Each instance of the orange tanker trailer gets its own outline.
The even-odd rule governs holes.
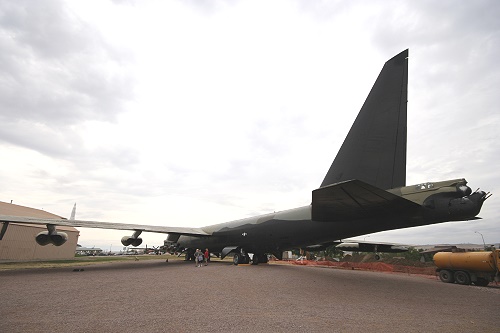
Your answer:
[[[443,282],[450,283],[455,282],[459,284],[468,285],[472,283],[479,286],[487,286],[491,281],[500,281],[500,250],[494,250],[490,252],[462,252],[458,253],[446,252],[439,252],[435,254],[433,259],[436,266],[438,267],[436,271]]]

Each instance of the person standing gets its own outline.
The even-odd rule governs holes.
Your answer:
[[[199,251],[198,249],[199,253],[198,257],[199,267],[202,267],[203,266],[204,258],[204,254],[200,249]]]
[[[195,261],[196,263],[196,267],[201,267],[203,259],[203,253],[199,250],[201,249],[196,249],[195,253],[194,254]]]
[[[204,254],[204,258],[205,266],[209,265],[208,264],[209,259],[210,255],[208,248],[206,248]]]

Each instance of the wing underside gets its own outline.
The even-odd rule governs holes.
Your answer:
[[[207,236],[211,235],[200,228],[172,227],[148,225],[140,225],[121,223],[94,221],[74,220],[58,219],[38,218],[22,216],[18,216],[0,215],[0,222],[7,222],[27,224],[31,224],[65,226],[92,228],[110,229],[142,231],[148,232],[182,234],[182,235],[199,236]]]

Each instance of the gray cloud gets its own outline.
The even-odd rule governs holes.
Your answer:
[[[72,13],[59,1],[17,1],[15,2],[1,2],[0,10],[0,122],[11,125],[13,130],[0,132],[0,139],[50,154],[64,150],[65,143],[60,140],[61,133],[68,132],[60,128],[88,120],[113,121],[119,113],[124,111],[125,103],[133,97],[134,81],[131,73],[128,69],[127,62],[131,61],[129,52],[121,52],[103,39],[99,32],[81,20]],[[33,133],[36,140],[25,133]],[[73,143],[78,144],[82,140],[75,139]]]

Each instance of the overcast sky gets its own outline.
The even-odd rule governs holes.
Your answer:
[[[480,188],[495,194],[483,206],[480,221],[451,223],[359,236],[368,240],[416,244],[451,243],[481,243],[480,231],[487,243],[500,242],[500,109],[500,2],[496,1],[174,1],[0,1],[0,201],[36,208],[67,217],[76,201],[78,219],[175,226],[202,226],[310,204],[312,190],[320,184],[385,61],[409,47],[409,79],[407,185],[465,177],[473,190]],[[81,228],[80,245],[120,249],[120,237],[133,232]],[[146,233],[141,236],[149,246],[160,245],[166,235]]]

